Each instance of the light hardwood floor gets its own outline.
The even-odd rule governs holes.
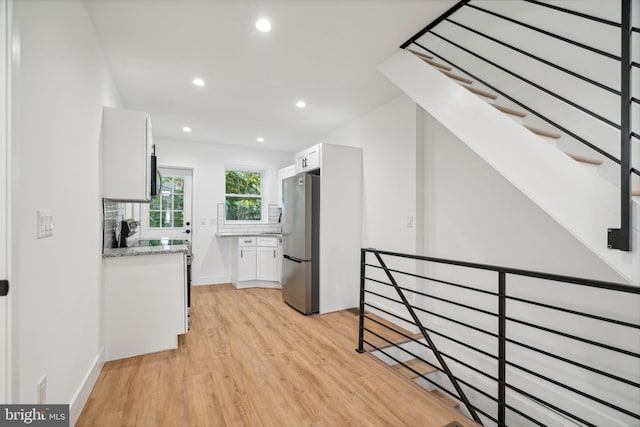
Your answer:
[[[345,311],[319,316],[303,316],[283,303],[278,289],[235,289],[229,285],[194,286],[191,331],[182,338],[178,349],[106,363],[76,426],[351,426],[444,426],[454,421],[466,426],[475,425],[441,403],[367,354],[357,354],[357,317],[351,312]]]

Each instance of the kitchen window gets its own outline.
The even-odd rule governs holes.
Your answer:
[[[249,170],[227,169],[225,172],[225,221],[260,221],[262,218],[262,171]]]
[[[162,177],[162,186],[160,195],[153,197],[149,208],[149,228],[182,228],[184,223],[184,177],[177,176]]]

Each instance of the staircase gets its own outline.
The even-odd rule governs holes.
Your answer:
[[[561,138],[562,134],[556,131],[538,128],[524,124],[527,113],[520,110],[497,104],[498,95],[488,91],[473,86],[474,80],[452,72],[453,68],[451,66],[435,61],[433,56],[411,49],[407,50],[451,79],[460,84],[472,93],[484,100],[516,122],[522,124],[524,128],[541,137],[547,142],[556,147],[557,147],[557,140]],[[599,159],[564,152],[572,159],[589,167],[602,165],[603,161]],[[640,191],[636,191],[634,195],[640,195]]]
[[[481,60],[473,56],[474,52],[460,45],[461,41],[451,41],[454,30],[463,31],[453,25],[464,21],[465,9],[481,9],[487,4],[494,5],[490,12],[494,14],[500,2],[465,2],[433,28],[420,35],[379,66],[381,72],[426,111],[597,256],[619,275],[621,281],[640,285],[640,187],[639,166],[631,167],[627,184],[620,182],[620,148],[615,148],[615,131],[601,110],[587,114],[581,110],[591,111],[556,93],[526,79],[522,90],[504,76],[517,80],[506,64],[497,64],[495,57],[489,62],[494,65],[490,73],[486,64],[477,64],[484,73],[481,80],[469,66]],[[632,217],[630,230],[631,252],[613,250],[607,230],[625,221],[625,212]],[[546,99],[532,107],[528,106],[529,101],[515,98],[508,93],[520,93],[535,97],[534,88]],[[550,104],[551,112],[561,115],[557,119],[540,113],[540,106]],[[486,46],[481,47],[467,34],[467,44],[478,45],[483,57],[488,54]],[[598,140],[592,143],[583,138],[586,129]],[[624,185],[631,186],[627,202],[629,206],[625,209]],[[640,141],[632,139],[633,152],[640,151]],[[574,112],[565,109],[577,110],[582,121],[573,118]],[[558,105],[546,100],[549,96],[550,91]],[[508,88],[501,91],[498,87],[503,80]],[[449,53],[456,61],[445,60]],[[539,3],[522,0],[514,3]],[[569,116],[567,126],[561,122]],[[458,65],[466,60],[464,67]]]
[[[640,423],[640,369],[640,320],[636,314],[640,302],[640,287],[517,269],[370,249],[362,249],[362,263],[359,340],[357,351],[378,359],[398,375],[418,386],[436,400],[485,426],[558,426],[577,425],[621,427]],[[427,276],[388,266],[407,259],[447,268],[442,270],[431,268]],[[453,269],[461,269],[462,282],[444,278],[443,272]],[[424,286],[408,287],[405,280],[409,276],[420,281]],[[496,287],[488,286],[489,273],[495,273]],[[530,289],[522,293],[523,278]],[[549,294],[555,295],[552,303],[546,303]],[[576,299],[580,299],[580,310],[576,309]]]
[[[362,249],[361,318],[358,351],[370,354],[441,402],[486,426],[575,425],[628,427],[640,423],[640,317],[640,121],[637,116],[640,103],[639,81],[640,57],[630,55],[631,33],[640,33],[640,28],[631,28],[631,0],[622,0],[620,10],[610,13],[615,2],[574,2],[467,0],[456,5],[401,46],[400,50],[379,65],[379,70],[447,131],[443,141],[461,142],[473,152],[475,164],[486,164],[570,234],[565,237],[603,261],[617,278],[611,282],[446,259],[368,249]],[[415,270],[405,271],[386,267],[385,262],[416,260]],[[445,163],[451,170],[461,165]],[[455,155],[444,158],[455,164]]]

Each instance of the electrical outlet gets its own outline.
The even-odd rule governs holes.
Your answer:
[[[54,219],[52,210],[48,209],[37,209],[37,238],[42,238],[49,237],[53,236],[54,228]]]
[[[206,225],[207,223],[207,219],[205,218],[200,218],[200,225]]]
[[[41,378],[37,385],[38,389],[38,403],[41,404],[45,404],[46,402],[47,386],[47,379],[46,375]]]

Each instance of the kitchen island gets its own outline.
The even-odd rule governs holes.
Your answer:
[[[186,333],[188,326],[187,295],[188,286],[187,275],[187,256],[190,248],[185,244],[167,245],[154,246],[136,246],[125,248],[105,248],[103,252],[103,269],[106,361],[177,348],[179,335]]]

